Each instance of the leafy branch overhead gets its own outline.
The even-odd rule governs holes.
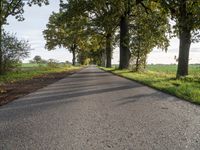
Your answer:
[[[8,0],[10,1],[6,0],[1,0],[1,23],[5,24],[7,21],[8,16],[15,16],[15,18],[19,21],[23,21],[24,19],[23,15],[24,11],[24,7],[26,4],[30,6],[35,5],[42,6],[42,4],[46,4],[47,5],[49,4],[48,0]]]

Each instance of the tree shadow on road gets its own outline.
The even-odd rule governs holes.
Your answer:
[[[137,102],[147,101],[149,102],[164,101],[180,101],[179,99],[171,95],[165,94],[167,93],[163,93],[159,91],[154,90],[156,91],[152,93],[150,93],[135,95],[131,96],[122,98],[115,101],[120,102],[116,105],[118,106],[125,105]]]

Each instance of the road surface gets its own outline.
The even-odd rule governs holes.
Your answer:
[[[0,108],[0,150],[168,150],[187,150],[200,149],[200,107],[181,100],[172,96],[163,93],[145,86],[111,74],[103,71],[94,67],[89,67],[79,72],[46,87],[28,95]]]

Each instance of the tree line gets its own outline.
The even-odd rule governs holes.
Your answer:
[[[138,71],[146,67],[147,56],[155,46],[156,47],[166,50],[169,45],[169,39],[174,36],[179,37],[180,41],[177,74],[177,78],[188,75],[189,52],[191,43],[199,41],[200,17],[200,0],[117,0],[64,0],[60,0],[60,11],[51,15],[46,29],[43,33],[46,40],[46,48],[50,50],[54,49],[58,46],[67,48],[73,55],[73,62],[74,66],[77,59],[82,64],[86,64],[90,62],[109,67],[111,67],[112,52],[115,47],[119,46],[120,58],[119,69],[127,69],[133,62],[135,71]],[[48,0],[30,0],[26,1],[20,0],[1,0],[0,9],[0,18],[1,36],[2,34],[2,26],[7,23],[7,17],[11,15],[15,16],[18,21],[23,21],[23,8],[25,4],[31,5],[35,4],[40,6],[43,4],[49,4]],[[0,49],[0,72],[3,72],[2,65],[3,60],[2,55],[2,45]],[[172,19],[176,23],[173,25],[169,24]],[[2,44],[2,40],[0,40],[0,46]]]
[[[64,47],[73,53],[73,64],[75,64],[76,56],[81,63],[83,63],[89,59],[93,62],[107,67],[111,67],[112,51],[117,45],[119,48],[120,56],[119,69],[127,69],[132,62],[135,65],[134,70],[138,71],[146,67],[147,55],[151,52],[154,47],[157,47],[167,51],[169,44],[169,39],[174,36],[179,37],[180,41],[178,63],[177,74],[177,78],[188,75],[189,52],[191,43],[199,40],[200,18],[200,1],[196,0],[135,0],[101,0],[103,1],[95,0],[60,0],[60,10],[58,13],[54,13],[50,16],[47,28],[43,33],[46,40],[46,48],[50,50],[54,49],[57,46]],[[172,19],[175,23],[175,25],[169,24]]]

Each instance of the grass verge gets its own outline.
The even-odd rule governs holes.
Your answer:
[[[195,103],[200,104],[200,77],[199,72],[191,75],[184,78],[178,79],[180,80],[175,79],[175,72],[167,72],[151,71],[140,72],[140,73],[129,71],[131,70],[118,70],[113,68],[109,68],[99,67],[102,69],[106,71],[112,72],[114,74],[136,81],[154,88],[170,94],[189,101]]]
[[[27,70],[22,70],[13,72],[9,72],[3,75],[0,75],[0,85],[7,83],[12,83],[22,80],[27,80],[37,77],[47,74],[54,73],[58,73],[70,71],[79,69],[82,67],[67,66],[63,66],[61,67],[57,67],[53,68],[49,67],[32,67],[31,69]]]

